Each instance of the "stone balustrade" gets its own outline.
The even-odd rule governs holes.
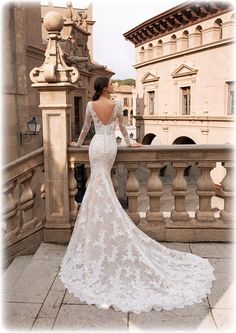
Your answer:
[[[232,230],[233,212],[232,202],[233,198],[233,179],[232,172],[233,148],[229,145],[163,145],[159,146],[147,146],[136,149],[124,147],[118,147],[118,153],[113,167],[111,173],[113,184],[117,193],[118,183],[115,170],[119,164],[123,164],[127,171],[126,190],[126,194],[128,198],[128,207],[127,212],[137,226],[156,240],[175,241],[185,242],[190,241],[228,241],[232,240],[233,234]],[[176,171],[172,181],[172,190],[171,194],[174,199],[174,207],[169,216],[164,216],[161,206],[161,201],[163,194],[163,186],[159,171],[168,164]],[[216,167],[216,163],[220,163],[228,171],[222,181],[222,189],[224,196],[224,209],[220,210],[219,218],[215,216],[211,203],[212,198],[215,194],[215,188],[214,183],[211,177],[211,171]],[[198,204],[195,209],[195,213],[192,217],[187,210],[186,205],[186,200],[188,196],[188,189],[184,170],[192,164],[196,164],[201,171],[196,183],[196,194],[198,197]],[[140,195],[139,182],[137,175],[137,170],[141,162],[149,171],[149,178],[146,185],[146,193],[149,200],[149,205],[144,219],[141,218],[138,209],[138,203]],[[77,163],[84,163],[89,165],[88,150],[88,146],[84,146],[80,148],[70,147],[68,151],[69,170],[73,170]],[[75,209],[74,203],[71,208],[73,213]]]
[[[43,187],[44,177],[43,171],[44,167],[44,161],[43,148],[41,148],[17,160],[6,165],[2,169],[2,225],[5,257],[3,261],[7,262],[11,261],[17,254],[33,253],[35,252],[43,238],[43,230],[45,219],[45,206],[43,198],[45,197],[44,186]]]
[[[138,228],[154,239],[161,241],[176,241],[187,242],[210,241],[232,241],[233,237],[233,148],[229,145],[174,145],[162,146],[146,146],[135,149],[119,146],[115,162],[111,172],[111,176],[114,188],[118,195],[119,189],[119,183],[117,175],[118,165],[122,165],[126,169],[125,194],[128,199],[128,205],[127,212]],[[3,198],[2,223],[4,243],[5,263],[10,262],[16,255],[34,253],[41,241],[59,242],[56,236],[49,239],[45,234],[46,220],[45,187],[44,160],[43,147],[5,166],[2,171],[3,176],[2,187]],[[77,192],[77,183],[74,177],[74,169],[77,164],[84,164],[89,169],[88,145],[79,148],[73,147],[68,147],[68,186],[70,218],[70,226],[72,232],[79,208],[75,200],[75,196]],[[185,171],[193,162],[202,171],[196,181],[196,194],[198,198],[198,204],[195,208],[195,213],[190,215],[186,203],[188,196],[188,184],[186,180]],[[226,174],[221,181],[224,204],[217,217],[215,216],[211,201],[216,192],[211,176],[211,172],[218,162],[226,169]],[[170,214],[166,215],[162,207],[162,201],[164,190],[163,177],[159,175],[166,165],[170,165],[176,172],[171,181],[171,194],[174,205],[170,201],[169,208]],[[149,204],[143,217],[139,209],[140,197],[140,176],[137,171],[142,163],[148,172],[146,179],[144,185]]]

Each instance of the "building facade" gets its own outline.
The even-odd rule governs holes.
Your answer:
[[[114,82],[113,84],[114,88],[114,92],[111,96],[112,99],[118,99],[121,101],[122,105],[124,119],[124,123],[129,134],[131,140],[136,140],[136,124],[134,116],[136,115],[136,91],[134,86],[123,84],[119,84],[118,82]],[[124,139],[121,133],[120,132],[118,125],[116,131],[117,142],[122,145],[125,145]]]
[[[184,3],[146,21],[124,34],[125,38],[132,42],[136,49],[135,68],[136,72],[137,110],[136,120],[137,128],[137,139],[146,144],[199,144],[232,143],[233,139],[234,91],[233,53],[234,43],[234,12],[231,4],[226,2],[204,2],[200,3],[192,1]]]

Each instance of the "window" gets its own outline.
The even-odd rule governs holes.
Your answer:
[[[148,103],[149,113],[150,115],[154,115],[154,100],[155,92],[153,91],[149,91],[148,94]]]
[[[230,115],[234,115],[234,82],[228,82],[228,93],[227,110],[227,114]]]
[[[79,134],[81,129],[80,126],[81,126],[80,121],[81,123],[80,117],[80,113],[82,109],[82,98],[77,96],[75,97],[74,98],[74,112],[75,120],[74,118],[75,122],[75,136],[76,138]]]
[[[124,117],[128,117],[128,110],[126,109],[123,110],[123,115]]]
[[[191,100],[191,92],[190,87],[183,87],[181,88],[182,92],[182,114],[184,115],[188,115],[190,114]]]
[[[124,98],[124,106],[128,106],[128,98]]]

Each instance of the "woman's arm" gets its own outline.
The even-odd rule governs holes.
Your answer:
[[[124,120],[122,106],[120,101],[116,102],[118,103],[118,110],[117,114],[118,120],[119,128],[122,134],[127,145],[128,146],[132,145],[131,144],[131,141],[129,137],[128,133],[124,124]]]
[[[91,125],[92,117],[89,111],[89,103],[88,101],[85,114],[85,118],[83,126],[78,139],[76,143],[76,146],[82,146],[82,144],[89,130]]]

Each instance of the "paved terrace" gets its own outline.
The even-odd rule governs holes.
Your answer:
[[[164,245],[177,250],[190,252],[210,260],[211,264],[215,267],[216,275],[211,294],[202,302],[180,309],[169,311],[152,312],[139,314],[118,312],[112,309],[104,310],[99,309],[94,305],[88,305],[75,298],[65,289],[58,276],[59,266],[67,246],[46,243],[42,243],[34,255],[17,257],[4,273],[3,283],[4,287],[3,324],[6,330],[18,329],[26,331],[35,330],[72,330],[83,331],[87,330],[98,331],[136,331],[140,330],[169,331],[175,331],[230,332],[233,326],[233,245],[229,243],[170,243],[160,242]]]

